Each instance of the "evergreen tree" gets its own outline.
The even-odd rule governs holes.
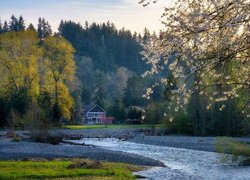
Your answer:
[[[9,27],[10,31],[16,31],[17,33],[18,29],[18,20],[14,15],[14,13],[11,17],[11,22],[10,20]]]
[[[18,21],[18,25],[16,26],[18,26],[17,30],[18,28],[18,31],[22,31],[25,30],[25,24],[24,20],[22,16],[20,16]]]
[[[30,23],[27,29],[29,30],[36,31],[36,30],[33,24],[31,23]]]
[[[105,103],[106,96],[104,90],[105,89],[101,86],[100,86],[95,94],[95,103],[99,105],[100,106],[105,109],[106,107],[106,101]]]
[[[52,30],[50,24],[49,26],[48,20],[46,23],[45,19],[40,17],[38,20],[38,29],[37,27],[38,37],[41,39],[43,39],[52,34]]]
[[[4,32],[3,31],[3,25],[1,19],[0,20],[0,33]]]
[[[140,118],[142,114],[141,115],[141,111],[139,111],[135,108],[130,108],[128,112],[127,117],[129,119],[140,119]]]
[[[123,66],[133,71],[141,73],[146,69],[146,65],[141,61],[141,56],[139,52],[141,51],[141,47],[137,40],[135,32],[134,37],[130,31],[123,28],[121,30],[117,30],[114,24],[109,22],[100,24],[94,23],[89,25],[86,21],[84,28],[78,23],[70,21],[61,21],[58,29],[60,36],[62,36],[69,41],[70,41],[76,50],[76,54],[81,56],[83,55],[92,57],[94,63],[97,69],[107,72],[114,71],[120,66]]]
[[[88,21],[85,21],[85,29],[88,30],[89,26],[89,25]]]
[[[150,34],[150,33],[148,29],[146,28],[145,27],[144,32],[142,39],[144,43],[147,42],[148,38],[149,40]]]
[[[91,92],[90,88],[83,86],[82,88],[82,92],[81,96],[82,100],[82,104],[88,105],[89,103],[90,105],[91,99]]]
[[[142,78],[136,75],[133,75],[132,77],[128,79],[127,83],[127,87],[124,90],[124,94],[123,101],[126,107],[133,105],[138,106],[144,106],[146,104],[146,100],[141,96],[143,96],[143,92],[145,92],[144,87],[145,89],[145,83]]]
[[[16,18],[13,14],[11,17],[11,20],[9,24],[9,30],[12,31],[19,32],[25,30],[25,23],[23,17],[21,16],[18,18]]]
[[[11,29],[9,29],[9,26],[7,22],[8,21],[5,21],[3,27],[3,32],[7,32]]]
[[[109,109],[107,114],[109,115],[107,116],[111,116],[115,118],[117,123],[119,123],[123,122],[126,118],[126,114],[124,106],[121,102],[122,101],[118,98],[116,98],[114,103]]]

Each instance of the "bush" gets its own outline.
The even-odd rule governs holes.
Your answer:
[[[193,134],[193,130],[191,121],[188,117],[186,113],[182,112],[180,112],[174,119],[172,123],[170,124],[171,130],[173,133],[184,134],[191,135]]]
[[[220,153],[223,153],[222,157],[222,161],[230,160],[230,161],[234,162],[241,161],[240,164],[242,164],[246,165],[245,163],[249,163],[250,166],[250,144],[240,142],[232,138],[224,137],[218,137],[216,141],[216,151]],[[242,157],[246,157],[244,158],[242,160]]]

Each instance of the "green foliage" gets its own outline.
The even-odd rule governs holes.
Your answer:
[[[193,128],[192,123],[190,119],[186,113],[184,112],[179,112],[179,113],[175,115],[174,121],[169,123],[171,125],[169,125],[171,129],[172,132],[175,133],[181,134],[192,135],[193,133]]]
[[[43,47],[44,47],[45,65],[49,72],[45,75],[50,79],[46,85],[45,83],[45,88],[53,94],[52,98],[54,111],[54,118],[58,121],[60,118],[62,116],[70,120],[70,110],[73,106],[73,100],[68,89],[67,85],[69,85],[74,81],[75,69],[75,64],[73,58],[74,49],[69,42],[64,39],[60,37],[47,37],[44,42]]]
[[[249,130],[250,124],[246,115],[242,114],[241,109],[242,109],[241,105],[245,99],[245,98],[228,100],[227,102],[217,102],[211,105],[211,109],[207,109],[208,104],[208,100],[206,96],[198,94],[194,94],[191,98],[189,103],[187,109],[188,118],[190,118],[193,128],[193,133],[196,135],[208,135],[206,134],[221,136],[225,135],[228,136],[232,136],[247,135]],[[223,110],[221,108],[223,103],[225,106]]]
[[[91,91],[89,87],[87,87],[83,86],[82,89],[81,100],[82,98],[82,104],[90,104],[91,100]]]
[[[9,24],[9,29],[10,31],[14,31],[18,32],[26,30],[25,29],[25,25],[24,20],[22,16],[19,17],[19,19],[17,18],[13,15],[11,17],[10,26]]]
[[[65,160],[41,161],[0,161],[0,166],[1,170],[0,179],[49,179],[58,178],[62,179],[75,178],[89,178],[93,179],[98,178],[103,178],[107,177],[111,179],[136,179],[132,174],[133,171],[138,171],[142,168],[135,166],[126,164],[118,163],[100,162],[90,161],[92,160],[77,159],[69,160],[65,159]],[[99,163],[99,166],[94,165]]]
[[[37,28],[38,37],[41,39],[45,38],[51,35],[52,34],[52,30],[50,25],[49,25],[48,21],[45,21],[45,19],[40,17],[38,20],[38,30]]]
[[[0,127],[3,127],[7,125],[6,119],[7,119],[6,104],[4,103],[6,103],[3,97],[0,96]]]
[[[37,101],[38,105],[42,108],[45,113],[46,118],[50,119],[48,118],[52,117],[52,107],[51,109],[52,105],[52,99],[51,95],[48,91],[44,90],[42,90],[39,95],[37,99]]]
[[[224,153],[222,157],[222,160],[228,160],[228,159],[234,162],[239,160],[241,156],[245,156],[249,158],[250,158],[250,144],[244,143],[236,140],[232,138],[226,137],[218,137],[216,140],[216,151],[220,153]]]
[[[132,33],[128,30],[124,29],[118,30],[113,23],[108,22],[106,23],[98,24],[94,23],[85,27],[78,23],[71,21],[61,21],[59,28],[59,34],[66,39],[72,43],[77,52],[77,55],[84,56],[88,56],[93,58],[94,65],[100,70],[106,72],[114,71],[117,67],[122,66],[136,72],[143,72],[146,66],[141,60],[141,55],[138,53],[141,49],[140,44],[136,41],[137,37],[136,36],[132,37]]]
[[[128,78],[130,77],[133,72],[136,74],[142,73],[147,67],[141,60],[140,52],[141,48],[136,34],[132,35],[131,31],[124,29],[118,30],[113,23],[108,22],[100,24],[95,23],[91,24],[85,23],[85,27],[78,23],[71,21],[61,21],[59,28],[59,35],[71,42],[76,51],[76,56],[75,56],[77,67],[77,75],[84,87],[82,94],[82,99],[84,104],[89,104],[90,102],[94,102],[104,107],[109,105],[114,101],[116,97],[123,98],[123,91],[126,86]],[[143,98],[141,98],[143,91],[138,94],[139,100],[144,102]],[[104,98],[98,96],[101,89]],[[139,104],[142,104],[140,101]]]
[[[126,114],[125,109],[123,104],[122,104],[120,99],[116,98],[115,102],[114,103],[111,107],[109,107],[107,114],[109,116],[111,116],[115,118],[117,124],[118,123],[123,122],[126,118]]]
[[[136,75],[133,75],[133,76],[129,78],[127,82],[127,86],[124,90],[124,92],[123,101],[126,107],[133,105],[138,106],[143,106],[146,104],[146,100],[147,99],[143,98],[143,94],[146,90],[145,89],[145,80],[142,78]]]
[[[228,1],[224,0],[218,1],[209,0],[205,1],[193,0],[191,1],[179,0],[170,8],[165,8],[163,15],[163,22],[167,27],[164,31],[160,32],[159,36],[153,36],[149,39],[143,37],[143,41],[145,41],[143,54],[146,62],[152,69],[144,73],[152,78],[160,78],[162,81],[153,80],[156,82],[151,87],[157,84],[169,85],[170,90],[166,93],[170,95],[168,99],[169,103],[166,109],[174,108],[175,112],[186,110],[192,124],[194,135],[231,135],[236,136],[249,134],[249,119],[250,115],[249,94],[249,76],[250,72],[249,65],[250,61],[249,56],[244,56],[249,50],[249,43],[245,35],[248,34],[249,18],[247,18],[249,11],[244,8],[248,0],[239,1]],[[139,2],[145,6],[158,1],[149,0],[142,0]],[[168,116],[176,117],[167,111]],[[153,90],[149,88],[148,94],[152,93]],[[166,76],[170,71],[171,77]],[[237,23],[233,22],[237,19]]]
[[[74,50],[70,43],[62,38],[52,37],[47,37],[44,41],[43,46],[39,46],[39,40],[35,31],[26,30],[28,31],[2,33],[0,36],[0,42],[1,46],[0,53],[0,73],[2,80],[0,83],[0,93],[2,110],[0,113],[4,120],[10,119],[10,123],[14,123],[14,128],[17,124],[21,125],[26,123],[24,120],[23,116],[28,112],[31,104],[38,104],[46,116],[50,121],[53,117],[57,122],[62,118],[71,119],[71,112],[74,103],[70,93],[70,88],[75,78],[75,65],[73,59]],[[18,114],[18,118],[24,121],[23,123],[12,122],[12,118],[11,114]],[[56,116],[52,113],[56,112]],[[3,122],[1,125],[7,124]]]
[[[169,121],[168,120],[166,116],[166,114],[170,114],[173,115],[172,112],[167,109],[168,103],[163,101],[164,102],[156,103],[151,103],[146,107],[145,122],[145,123],[156,124],[163,123],[168,124]]]
[[[33,24],[31,22],[27,28],[27,30],[36,31],[36,30]]]
[[[130,119],[140,119],[142,115],[142,112],[138,110],[135,108],[131,107],[128,112],[127,114],[127,118]]]
[[[30,100],[30,98],[28,94],[28,89],[26,88],[21,88],[16,91],[12,92],[10,92],[10,96],[8,100],[8,104],[7,105],[9,109],[13,108],[16,112],[18,112],[21,116],[24,115],[28,107]]]
[[[156,124],[161,120],[161,116],[158,108],[156,104],[149,104],[146,109],[145,122],[148,123],[152,124]]]

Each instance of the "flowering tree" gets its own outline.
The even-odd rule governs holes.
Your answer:
[[[199,94],[208,98],[207,109],[210,109],[213,104],[219,102],[221,112],[225,107],[225,102],[230,99],[236,99],[242,103],[239,104],[242,114],[249,110],[250,102],[249,98],[250,90],[250,0],[206,0],[202,1],[196,0],[176,0],[174,7],[166,8],[162,16],[162,23],[166,26],[165,30],[160,33],[159,37],[152,37],[144,47],[143,55],[146,62],[151,65],[151,70],[143,74],[153,76],[166,71],[171,72],[176,83],[175,88],[171,91],[172,97],[172,101],[177,103],[169,105],[175,106],[175,110],[177,111],[190,101],[190,97],[194,94]],[[162,78],[160,82],[156,82],[154,86],[162,83],[168,86],[173,86],[172,79],[170,82],[168,78]],[[146,6],[152,2],[158,2],[150,0],[142,0],[139,2]],[[146,95],[148,97],[153,93],[152,88],[148,88]]]

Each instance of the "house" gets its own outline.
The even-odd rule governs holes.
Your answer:
[[[83,110],[81,114],[82,114],[82,117],[83,123],[88,124],[108,124],[112,123],[112,121],[110,122],[109,118],[106,117],[106,111],[98,105],[90,105],[86,106]]]

